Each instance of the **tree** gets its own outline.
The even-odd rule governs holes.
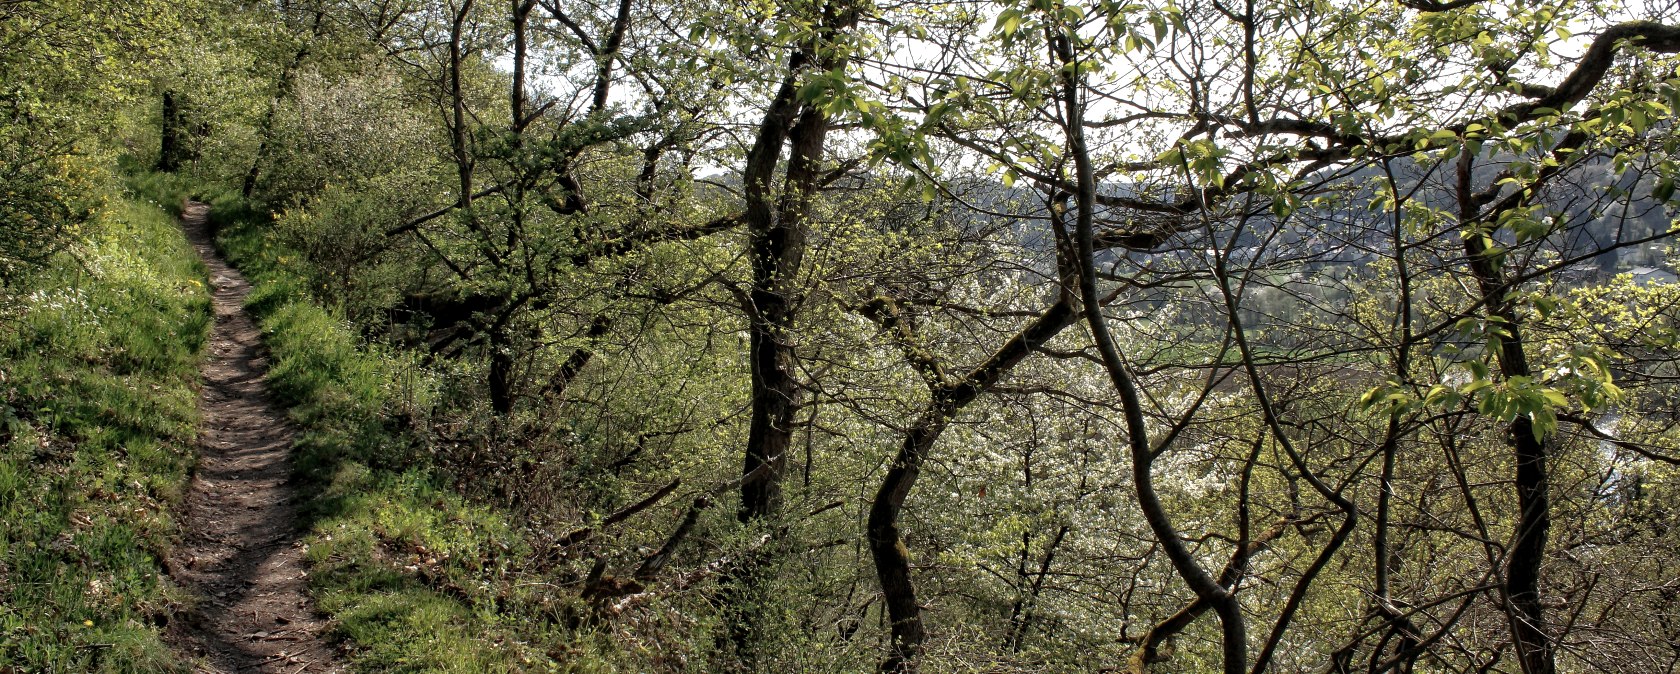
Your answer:
[[[48,2],[31,0],[5,3],[0,10],[0,126],[0,221],[5,223],[0,239],[0,285],[11,286],[30,270],[44,264],[73,241],[96,207],[95,185],[102,182],[99,162],[88,159],[115,149],[96,135],[101,127],[113,126],[123,107],[142,99],[147,90],[147,67],[168,57],[168,46],[181,18],[197,10],[197,4],[137,3],[119,6],[103,2]]]
[[[1525,15],[1515,45],[1495,37],[1473,3],[1394,9],[1383,28],[1432,40],[1440,47],[1386,53],[1388,64],[1365,55],[1345,60],[1328,46],[1365,44],[1323,9],[1248,5],[1240,12],[1223,6],[1168,8],[1034,6],[1003,11],[993,27],[1002,47],[1049,53],[1045,66],[996,67],[994,59],[978,55],[973,70],[941,73],[920,112],[942,122],[953,99],[996,121],[1001,143],[975,137],[973,122],[946,122],[947,138],[1050,190],[1071,196],[1081,304],[1102,362],[1125,411],[1136,496],[1157,540],[1195,599],[1183,615],[1190,619],[1210,608],[1221,617],[1224,671],[1265,670],[1316,578],[1346,543],[1362,513],[1342,479],[1328,480],[1301,454],[1265,372],[1286,364],[1260,357],[1242,318],[1241,295],[1252,272],[1233,269],[1233,251],[1251,223],[1267,214],[1286,221],[1313,195],[1378,162],[1401,158],[1428,163],[1431,148],[1460,157],[1460,183],[1443,191],[1464,206],[1454,219],[1468,242],[1455,271],[1483,289],[1470,310],[1483,324],[1500,326],[1487,340],[1506,384],[1484,398],[1479,411],[1506,421],[1516,473],[1515,540],[1498,573],[1517,653],[1525,671],[1552,672],[1555,658],[1538,587],[1549,517],[1545,438],[1555,426],[1553,407],[1571,405],[1557,389],[1533,387],[1507,274],[1500,232],[1529,244],[1568,227],[1561,219],[1516,220],[1515,210],[1530,209],[1549,180],[1596,156],[1580,150],[1592,133],[1571,126],[1558,131],[1559,111],[1587,98],[1608,71],[1618,45],[1631,38],[1646,50],[1673,52],[1674,28],[1639,21],[1613,25],[1597,36],[1557,86],[1512,85],[1510,69],[1531,54],[1561,20],[1552,8]],[[1235,593],[1248,563],[1250,540],[1245,523],[1225,572],[1213,574],[1187,545],[1155,487],[1151,466],[1196,414],[1195,406],[1157,440],[1149,432],[1151,411],[1137,382],[1138,363],[1123,356],[1104,315],[1097,251],[1115,244],[1156,251],[1189,234],[1216,239],[1202,270],[1225,305],[1217,310],[1239,358],[1232,366],[1246,382],[1255,409],[1268,428],[1260,444],[1277,443],[1296,473],[1342,516],[1336,531],[1301,574],[1257,654],[1250,655],[1246,618]],[[1472,186],[1471,168],[1487,136],[1503,136],[1510,154],[1549,152],[1548,170],[1510,169],[1484,191]],[[1134,127],[1139,132],[1174,118],[1186,129],[1169,145],[1140,159],[1100,155],[1089,134],[1110,142]],[[1443,327],[1413,328],[1413,297],[1402,282],[1393,367],[1409,380],[1413,348]],[[1419,84],[1432,73],[1419,59],[1457,64],[1463,55],[1489,70],[1469,69],[1488,89],[1439,89]],[[1387,596],[1389,565],[1385,539],[1389,488],[1380,489],[1376,573],[1379,596]],[[1379,443],[1387,485],[1406,425],[1401,404]],[[1290,53],[1290,43],[1264,43],[1256,36],[1259,25],[1284,26],[1315,37],[1311,47]],[[1407,280],[1411,213],[1395,204],[1398,274]],[[1144,76],[1176,72],[1187,81],[1152,97],[1132,93]],[[996,100],[1018,101],[1059,135],[1035,135],[1019,121],[1033,114],[1004,112]],[[1570,382],[1587,410],[1605,403],[1600,383]],[[1472,102],[1465,120],[1424,117],[1461,97]],[[1293,99],[1311,100],[1314,74],[1334,76],[1322,103],[1304,106]],[[1224,50],[1241,66],[1217,72],[1203,70],[1213,52]],[[1152,174],[1169,179],[1165,188],[1102,183],[1122,173],[1141,186]],[[1418,99],[1403,102],[1384,80],[1398,73]],[[1088,105],[1095,100],[1121,108],[1104,120],[1087,119]],[[1414,632],[1407,619],[1379,600],[1379,608],[1400,632]],[[993,96],[964,91],[975,82],[998,83]],[[1396,657],[1414,659],[1419,640],[1402,641]],[[1215,91],[1233,92],[1235,101],[1216,107],[1208,97]],[[1182,112],[1155,101],[1183,95]],[[1599,110],[1580,113],[1592,130]],[[1477,140],[1473,148],[1457,147],[1465,134]],[[1390,195],[1419,187],[1390,185]],[[1385,400],[1379,387],[1366,400]],[[1267,64],[1291,64],[1274,73]],[[1263,45],[1283,50],[1261,55]],[[1196,56],[1181,60],[1186,45]],[[1119,61],[1127,73],[1108,70]]]
[[[446,380],[427,440],[464,489],[515,511],[544,551],[528,572],[586,604],[572,626],[653,629],[621,615],[658,615],[702,635],[647,638],[722,667],[907,671],[990,667],[1026,670],[1415,671],[1661,670],[1672,568],[1674,305],[1669,286],[1604,276],[1626,265],[1665,265],[1674,213],[1677,27],[1580,4],[1229,2],[1140,3],[566,2],[324,4],[269,18],[300,38],[261,58],[269,79],[247,111],[250,142],[226,178],[281,212],[274,224],[313,290],[365,330],[424,352]],[[624,669],[655,668],[625,648]]]

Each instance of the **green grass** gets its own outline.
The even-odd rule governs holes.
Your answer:
[[[267,233],[268,218],[226,190],[201,188],[186,178],[133,171],[125,180],[130,196],[112,197],[73,253],[31,279],[27,289],[0,297],[0,672],[170,672],[186,668],[160,638],[168,618],[185,599],[164,580],[161,562],[178,531],[171,515],[187,488],[196,445],[198,369],[212,320],[204,268],[180,233],[176,219],[186,198],[209,201],[220,248],[256,284],[246,306],[258,319],[272,355],[268,383],[299,425],[294,463],[306,493],[311,592],[344,640],[357,670],[387,672],[611,672],[614,646],[602,634],[565,627],[581,610],[575,588],[555,589],[538,569],[524,535],[506,513],[461,496],[432,464],[420,422],[432,405],[432,376],[412,354],[364,343],[350,324],[313,303],[291,257]]]
[[[140,198],[112,198],[71,256],[36,275],[0,314],[0,662],[19,666],[24,671],[77,672],[172,671],[181,666],[160,639],[160,627],[174,602],[162,578],[161,563],[175,526],[168,513],[181,499],[194,458],[198,364],[211,321],[203,268],[167,211]]]
[[[300,427],[295,456],[297,470],[311,493],[305,508],[313,529],[306,541],[312,590],[320,608],[335,619],[338,635],[349,640],[353,666],[368,672],[433,672],[593,671],[577,657],[551,658],[549,652],[570,639],[556,617],[566,606],[543,600],[544,584],[520,583],[531,552],[503,514],[460,497],[429,466],[423,444],[405,423],[428,409],[431,378],[412,355],[363,343],[350,326],[310,300],[299,277],[286,270],[287,254],[266,237],[262,218],[232,200],[216,202],[211,213],[220,233],[218,245],[256,285],[245,306],[257,316],[273,358],[268,382]]]

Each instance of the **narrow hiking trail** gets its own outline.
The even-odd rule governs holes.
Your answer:
[[[183,539],[166,563],[172,578],[196,594],[196,604],[170,622],[169,638],[176,648],[196,661],[199,672],[304,674],[342,671],[335,648],[323,638],[326,623],[315,613],[305,591],[306,575],[298,540],[299,530],[297,496],[289,481],[292,432],[283,411],[269,399],[266,383],[267,360],[258,328],[242,307],[251,286],[215,252],[207,222],[208,205],[191,201],[183,214],[183,229],[208,267],[216,322],[209,342],[212,352],[202,367],[200,457],[182,515]]]

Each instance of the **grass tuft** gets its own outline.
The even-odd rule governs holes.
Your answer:
[[[350,642],[353,665],[363,670],[401,672],[478,672],[579,671],[577,663],[559,663],[534,643],[553,643],[563,638],[551,620],[532,621],[510,609],[539,603],[514,596],[516,569],[531,554],[505,516],[458,496],[429,466],[423,446],[407,424],[432,405],[431,378],[413,355],[365,343],[347,322],[312,302],[300,277],[287,269],[287,253],[267,236],[266,218],[229,200],[212,208],[220,230],[218,244],[255,286],[245,305],[258,319],[271,354],[270,387],[300,427],[294,455],[295,468],[311,492],[305,508],[313,529],[306,541],[312,591],[320,609],[335,618],[338,634]]]
[[[198,366],[211,321],[204,269],[168,211],[145,196],[112,196],[70,254],[29,280],[0,320],[0,598],[0,660],[28,671],[148,672],[180,670],[181,664],[160,640],[160,627],[175,602],[160,570],[175,526],[168,513],[182,498],[195,453]]]

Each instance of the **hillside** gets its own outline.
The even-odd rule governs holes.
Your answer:
[[[171,1],[0,0],[0,672],[1047,672],[1644,674],[1680,668],[1680,292],[1673,242],[1680,229],[1680,31],[1670,7],[1565,2],[922,2],[687,0]]]

